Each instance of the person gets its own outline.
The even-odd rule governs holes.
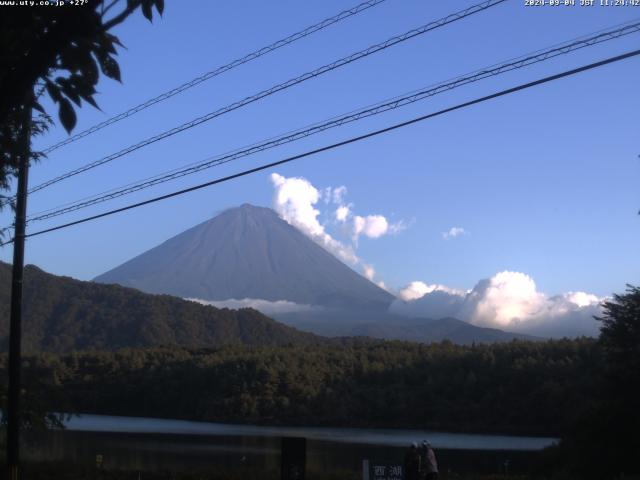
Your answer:
[[[436,480],[438,477],[438,467],[436,458],[435,453],[431,445],[428,441],[424,440],[422,443],[422,467],[423,467],[421,472],[425,480]]]
[[[420,463],[421,461],[417,443],[413,442],[412,444],[405,454],[404,465],[404,470],[405,474],[404,478],[407,480],[419,480],[420,472]]]

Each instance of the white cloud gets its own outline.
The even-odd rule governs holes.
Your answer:
[[[398,221],[398,222],[390,224],[389,225],[388,233],[394,235],[399,233],[407,228],[407,224],[402,220]]]
[[[347,189],[345,185],[333,188],[331,187],[326,187],[322,192],[321,196],[325,204],[329,204],[331,203],[339,205],[344,204],[344,198],[347,193]]]
[[[433,291],[430,286],[420,281],[414,281],[399,291],[398,296],[401,300],[406,301],[411,301],[416,300],[422,297],[429,292]]]
[[[430,285],[420,281],[413,281],[398,293],[399,298],[404,301],[409,301],[416,300],[431,292],[437,291],[441,291],[453,294],[459,294],[458,291],[439,284],[434,284]]]
[[[340,205],[344,203],[344,196],[345,196],[347,192],[347,188],[345,186],[341,186],[333,189],[332,194],[332,200],[334,204],[338,204]]]
[[[450,238],[454,238],[463,235],[467,235],[468,233],[464,228],[460,227],[454,227],[456,226],[449,228],[449,231],[445,232],[442,233],[442,236],[445,240]]]
[[[383,215],[368,215],[364,217],[356,214],[353,218],[352,234],[354,242],[357,242],[359,237],[363,235],[369,238],[375,239],[388,234],[397,234],[406,228],[405,222],[401,221],[391,224],[388,221]]]
[[[594,295],[583,292],[571,292],[550,297],[538,291],[534,280],[522,272],[504,271],[496,274],[490,278],[479,281],[471,291],[464,292],[437,285],[430,285],[416,280],[400,291],[399,298],[391,307],[392,312],[408,316],[417,317],[440,318],[446,316],[452,316],[479,326],[498,328],[505,330],[548,337],[553,337],[587,335],[594,336],[598,334],[599,325],[592,317],[601,313],[600,303],[604,300]]]
[[[315,207],[320,198],[320,192],[309,182],[305,178],[294,177],[286,178],[274,172],[270,177],[275,190],[273,201],[274,208],[283,219],[300,230],[329,251],[345,262],[355,266],[359,261],[352,247],[335,239],[325,231],[324,226],[317,220],[320,213]]]
[[[273,200],[273,206],[280,217],[304,233],[317,243],[342,260],[354,267],[360,267],[364,276],[371,281],[375,281],[375,271],[372,266],[365,264],[355,253],[358,243],[358,239],[361,235],[375,239],[387,234],[395,234],[406,228],[403,221],[391,224],[383,215],[373,215],[361,216],[352,214],[353,204],[344,202],[348,190],[344,185],[334,188],[328,187],[321,191],[304,178],[298,177],[285,177],[273,172],[270,177],[275,190]],[[338,240],[326,231],[325,226],[319,220],[321,213],[317,206],[322,206],[322,202],[327,205],[332,204],[338,205],[333,214],[336,220],[346,230],[345,235],[351,234],[351,244]]]
[[[253,299],[249,298],[241,299],[231,299],[216,301],[212,301],[193,298],[186,298],[184,299],[205,305],[213,306],[217,308],[227,308],[231,309],[252,308],[268,315],[297,312],[308,312],[320,309],[321,307],[304,304],[299,304],[285,300],[271,301],[260,299]]]
[[[319,243],[326,246],[332,242],[325,237],[327,234],[324,227],[318,220],[320,212],[316,207],[322,199],[326,205],[332,203],[338,205],[334,213],[335,220],[344,224],[352,216],[352,239],[355,244],[361,235],[374,239],[389,234],[395,234],[405,229],[406,225],[401,221],[390,225],[386,217],[379,214],[362,216],[353,214],[352,209],[353,205],[344,203],[347,192],[347,186],[327,187],[321,192],[306,179],[299,177],[286,178],[274,172],[270,178],[276,190],[274,197],[274,207],[281,217],[307,234]],[[328,249],[336,254],[335,245]]]
[[[363,273],[366,278],[371,281],[373,281],[375,277],[375,269],[370,265],[365,265],[367,264],[363,265]]]
[[[600,313],[600,304],[602,300],[595,296],[584,292],[571,292],[550,297],[537,290],[534,280],[524,273],[507,271],[503,271],[486,280],[479,282],[466,299],[462,314],[463,318],[476,325],[502,328],[513,331],[548,336],[598,335],[598,324],[592,317]]]
[[[585,307],[600,303],[601,300],[596,296],[585,292],[569,292],[563,295],[568,301],[580,307]]]
[[[458,314],[465,300],[465,294],[452,289],[435,289],[421,297],[414,300],[404,301],[400,299],[395,300],[391,305],[389,309],[390,313],[416,318],[422,317],[427,318],[438,319],[446,317],[452,317],[461,318]]]
[[[324,229],[317,219],[320,212],[313,206],[318,202],[320,194],[318,190],[305,179],[296,177],[286,178],[274,172],[271,176],[271,180],[275,188],[274,201],[274,205],[279,213],[285,220],[311,236],[321,235],[324,231]]]
[[[469,295],[467,299],[467,308],[473,307],[469,310],[469,320],[473,323],[479,325],[504,327],[523,321],[539,314],[544,307],[545,298],[543,294],[537,292],[535,282],[528,276],[519,272],[504,271],[495,275],[488,280],[479,282]]]
[[[350,210],[350,206],[346,205],[340,205],[335,211],[335,216],[337,221],[344,223],[348,218],[351,213]]]
[[[324,201],[325,204],[329,204],[331,201],[331,196],[332,198],[331,192],[332,194],[332,188],[330,187],[326,187],[323,192],[321,196]]]
[[[370,238],[378,238],[389,232],[389,224],[385,217],[381,215],[369,215],[365,217],[355,215],[353,222],[353,233],[354,241],[357,241],[360,235],[364,235]]]

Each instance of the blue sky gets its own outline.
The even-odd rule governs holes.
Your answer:
[[[304,177],[317,188],[347,186],[346,199],[360,215],[379,214],[408,226],[401,232],[375,239],[360,238],[356,254],[374,267],[386,285],[397,290],[414,279],[464,289],[503,270],[523,272],[535,279],[538,289],[548,294],[581,290],[601,296],[624,290],[625,283],[640,283],[640,220],[639,99],[637,82],[640,62],[637,58],[476,106],[273,170],[283,177]],[[31,196],[28,211],[37,212],[202,159],[529,52],[640,17],[640,7],[525,7],[523,1],[514,0],[407,42],[246,107]],[[229,61],[356,4],[344,1],[213,2],[168,0],[164,17],[149,24],[139,13],[115,32],[126,46],[119,56],[124,84],[105,79],[99,84],[101,112],[87,106],[80,111],[77,132]],[[353,52],[472,4],[467,1],[437,2],[388,0],[384,4],[214,79],[87,138],[60,149],[31,170],[30,184],[34,185],[143,139]],[[271,207],[274,192],[269,171],[87,224],[28,239],[26,260],[48,271],[88,280],[227,208],[246,202]],[[417,104],[86,210],[30,227],[37,230],[194,184],[375,129],[526,81],[637,48],[640,34],[634,35],[443,94]],[[59,126],[35,143],[43,148],[67,136]],[[327,230],[346,243],[350,239],[322,208]],[[470,233],[445,240],[442,233],[454,226]],[[2,260],[11,259],[11,248],[0,251]],[[3,225],[11,222],[7,213],[2,213]]]

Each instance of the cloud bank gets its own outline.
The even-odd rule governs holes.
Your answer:
[[[502,271],[489,278],[479,281],[471,291],[465,292],[438,285],[429,285],[418,281],[412,282],[399,292],[399,299],[390,306],[390,312],[411,317],[427,317],[432,318],[455,317],[481,327],[491,327],[516,332],[548,337],[579,336],[598,336],[599,324],[592,316],[601,314],[600,304],[604,300],[586,292],[570,292],[549,297],[538,291],[532,278],[522,272]]]
[[[454,317],[476,325],[547,337],[575,336],[580,335],[597,336],[600,325],[592,317],[601,314],[600,298],[585,292],[570,292],[550,297],[538,291],[533,278],[521,272],[504,271],[478,282],[472,290],[464,291],[437,284],[430,284],[420,281],[411,282],[397,293],[398,298],[390,307],[390,312],[410,317],[424,317],[433,318]],[[387,286],[377,276],[374,266],[362,260],[356,253],[360,238],[376,239],[402,231],[405,227],[404,221],[393,223],[382,214],[357,214],[352,203],[346,201],[348,191],[345,186],[331,187],[320,190],[303,177],[285,177],[274,172],[270,178],[274,188],[273,207],[280,216],[344,262],[359,270],[367,279],[388,290]],[[443,239],[448,240],[470,234],[462,226],[454,226],[442,234]],[[341,241],[327,231],[327,227],[343,232]],[[257,300],[245,299],[243,305],[253,306]],[[290,305],[279,305],[278,308],[295,308]],[[260,311],[273,307],[261,305]]]
[[[439,291],[454,295],[464,295],[464,291],[452,289],[443,285],[435,284],[430,285],[420,281],[414,281],[399,291],[398,296],[401,300],[408,301],[416,300],[423,297],[427,294],[437,291]]]
[[[285,300],[271,301],[260,299],[244,298],[246,299],[232,299],[217,301],[212,301],[193,298],[184,298],[187,300],[195,302],[200,304],[212,306],[219,308],[239,309],[244,308],[252,308],[261,312],[266,315],[274,315],[286,313],[295,313],[316,311],[321,309],[321,307],[304,304],[299,304]]]

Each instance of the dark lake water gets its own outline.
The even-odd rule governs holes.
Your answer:
[[[305,437],[307,441],[307,468],[311,471],[336,472],[360,472],[363,459],[402,460],[406,447],[413,441],[429,440],[439,454],[440,461],[446,469],[448,461],[455,468],[463,457],[478,464],[479,470],[498,471],[505,459],[517,465],[558,439],[552,438],[468,434],[411,430],[287,427],[268,427],[211,423],[160,419],[89,415],[68,419],[65,431],[52,431],[29,438],[25,450],[25,456],[34,460],[63,461],[90,466],[95,464],[96,455],[102,455],[105,468],[146,471],[171,470],[203,470],[222,467],[231,469],[258,468],[264,471],[277,471],[280,464],[281,437]]]

